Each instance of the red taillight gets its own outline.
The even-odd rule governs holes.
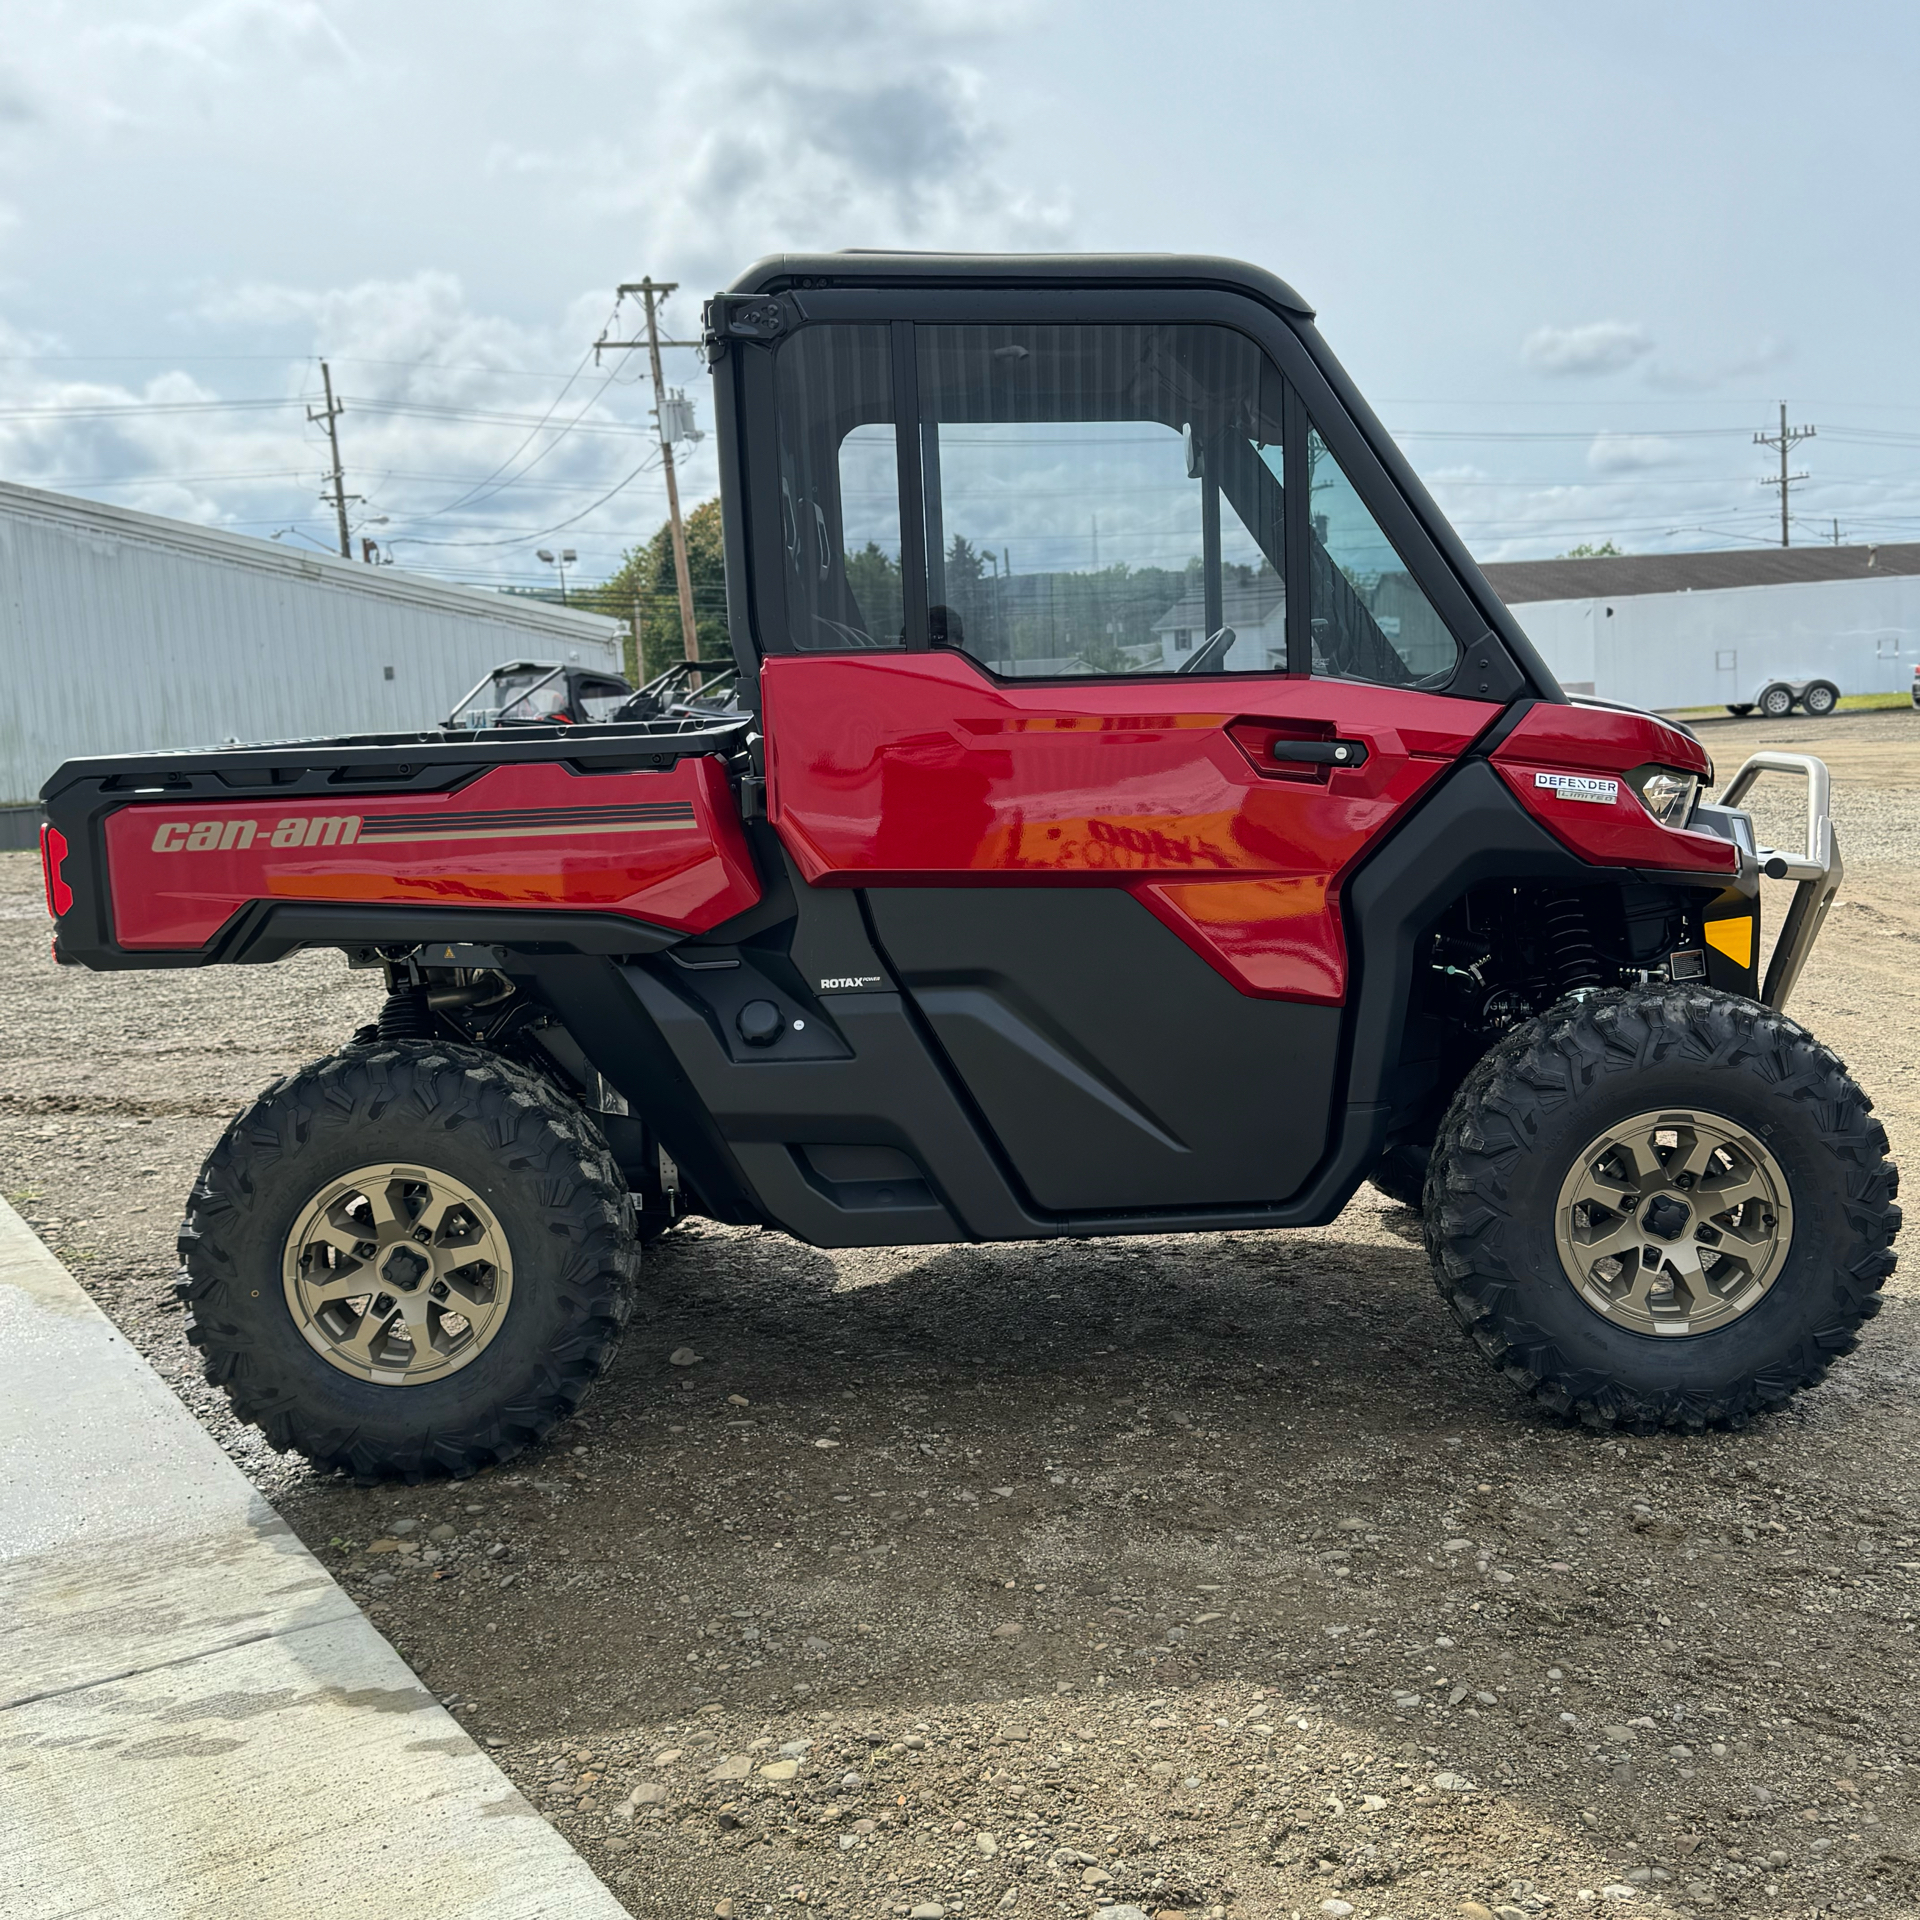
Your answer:
[[[46,901],[50,916],[57,920],[70,910],[73,904],[72,890],[62,877],[62,868],[68,853],[68,844],[63,834],[49,825],[41,826],[41,852]]]

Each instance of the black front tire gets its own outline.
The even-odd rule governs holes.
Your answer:
[[[1758,706],[1762,718],[1777,720],[1789,718],[1794,710],[1795,698],[1790,687],[1777,683],[1766,688],[1759,697]]]
[[[1814,717],[1825,718],[1836,710],[1840,696],[1836,685],[1824,681],[1815,681],[1806,688],[1800,701],[1806,713]]]
[[[200,1171],[179,1238],[188,1339],[203,1352],[205,1378],[225,1391],[237,1418],[260,1429],[276,1450],[300,1452],[322,1470],[343,1470],[363,1479],[463,1476],[514,1457],[568,1417],[611,1362],[628,1315],[639,1260],[623,1184],[604,1141],[585,1114],[544,1079],[483,1049],[423,1042],[353,1046],[271,1086],[233,1122]],[[433,1168],[486,1198],[512,1250],[512,1299],[484,1349],[457,1371],[404,1384],[378,1384],[338,1369],[303,1336],[283,1285],[283,1258],[297,1216],[332,1180],[384,1159]]]
[[[1817,1383],[1880,1306],[1879,1289],[1895,1265],[1897,1173],[1869,1101],[1837,1057],[1789,1019],[1749,1000],[1704,990],[1638,988],[1566,1002],[1509,1034],[1468,1076],[1441,1126],[1429,1179],[1425,1237],[1438,1288],[1474,1344],[1521,1391],[1552,1411],[1595,1427],[1690,1428],[1741,1420]],[[1670,1108],[1722,1114],[1763,1140],[1787,1179],[1796,1226],[1785,1262],[1767,1293],[1738,1318],[1694,1337],[1660,1338],[1633,1332],[1587,1304],[1561,1262],[1555,1229],[1560,1186],[1594,1134],[1632,1113]]]

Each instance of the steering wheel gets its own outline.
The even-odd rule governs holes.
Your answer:
[[[1234,629],[1224,626],[1208,637],[1175,671],[1185,674],[1214,670],[1220,666],[1238,637]]]

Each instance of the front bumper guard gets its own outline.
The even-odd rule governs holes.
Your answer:
[[[1830,815],[1830,777],[1826,765],[1818,757],[1765,750],[1748,758],[1724,789],[1716,804],[1735,809],[1764,773],[1778,773],[1801,777],[1806,781],[1806,842],[1803,854],[1762,848],[1755,849],[1761,872],[1771,878],[1798,882],[1770,957],[1761,998],[1770,1007],[1783,1010],[1840,887],[1845,871]]]

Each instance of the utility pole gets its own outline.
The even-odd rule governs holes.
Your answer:
[[[654,411],[668,499],[670,535],[676,573],[684,659],[698,663],[699,645],[692,592],[685,529],[680,507],[675,460],[661,356],[662,347],[697,347],[698,341],[661,340],[658,328],[658,307],[677,287],[677,283],[657,283],[648,276],[638,283],[624,283],[617,288],[617,296],[639,295],[644,304],[646,332],[645,341],[596,341],[596,349],[647,347],[655,399]]]
[[[328,363],[323,358],[321,365],[326,402],[324,412],[306,411],[311,423],[325,422],[331,450],[330,492],[323,491],[321,499],[331,499],[335,509],[340,554],[351,560],[352,550],[347,514],[347,503],[336,422],[344,408],[334,397]]]
[[[1791,449],[1802,441],[1815,436],[1818,430],[1812,426],[1789,428],[1785,402],[1780,407],[1780,427],[1777,435],[1755,434],[1753,438],[1755,444],[1778,449],[1780,454],[1780,474],[1766,479],[1760,484],[1778,487],[1780,493],[1781,541],[1783,548],[1790,546],[1789,502],[1791,485],[1811,478],[1806,471],[1789,473],[1789,456]]]

